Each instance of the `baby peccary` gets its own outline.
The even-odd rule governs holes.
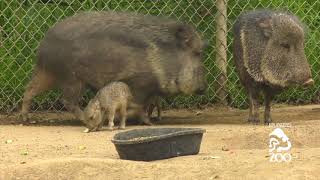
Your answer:
[[[303,25],[296,16],[288,13],[268,10],[256,10],[240,15],[233,27],[234,33],[233,52],[237,71],[239,75],[240,81],[244,87],[249,97],[249,103],[250,109],[248,122],[259,123],[259,103],[258,101],[260,92],[263,92],[265,97],[265,107],[264,122],[268,124],[272,122],[270,114],[270,104],[273,97],[282,90],[287,87],[295,85],[299,85],[308,86],[314,83],[311,74],[310,66],[306,58],[304,51],[304,39],[305,34]]]
[[[119,113],[120,121],[119,129],[125,129],[127,113],[127,108],[128,104],[132,99],[132,95],[129,88],[125,83],[119,82],[112,82],[98,91],[96,95],[88,104],[84,111],[84,118],[82,119],[85,124],[87,128],[84,132],[96,131],[101,129],[106,119],[108,120],[108,129],[113,131],[114,123],[114,118],[116,113]]]

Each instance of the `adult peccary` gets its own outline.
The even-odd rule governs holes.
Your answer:
[[[206,72],[201,57],[204,44],[200,36],[192,26],[172,19],[142,15],[132,13],[102,12],[84,12],[68,18],[54,25],[46,34],[39,47],[37,56],[38,60],[34,69],[33,76],[26,89],[23,100],[21,114],[25,120],[32,98],[46,90],[56,87],[62,89],[62,101],[68,110],[80,118],[83,112],[78,105],[78,101],[85,87],[89,86],[96,90],[113,81],[122,81],[130,87],[136,103],[143,105],[152,97],[159,96],[175,95],[181,93],[187,94],[202,93],[206,90],[207,84],[205,77]]]
[[[258,10],[245,13],[239,16],[233,27],[234,35],[233,50],[236,67],[240,80],[246,91],[249,97],[249,103],[250,109],[248,122],[259,123],[259,105],[258,98],[261,91],[265,94],[265,105],[264,122],[268,123],[272,122],[270,114],[270,105],[272,98],[284,88],[294,85],[301,85],[305,86],[312,85],[314,82],[311,76],[311,71],[304,52],[304,41],[305,31],[303,25],[296,16],[285,12],[266,10]]]
[[[81,118],[85,124],[87,128],[84,132],[96,131],[101,129],[105,121],[108,120],[108,130],[113,130],[114,125],[114,121],[116,113],[119,113],[120,122],[119,129],[125,129],[127,114],[127,109],[128,105],[133,98],[129,87],[125,83],[121,82],[112,82],[107,85],[98,91],[95,97],[89,101],[88,105],[84,110],[84,118]]]

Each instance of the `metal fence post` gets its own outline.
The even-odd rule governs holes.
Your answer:
[[[217,78],[217,95],[219,100],[221,104],[227,105],[227,101],[226,99],[227,93],[226,89],[227,75],[227,26],[227,0],[216,0],[217,13],[216,20],[216,64],[218,68],[219,72],[219,74]]]

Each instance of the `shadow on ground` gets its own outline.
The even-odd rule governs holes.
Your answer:
[[[226,107],[212,107],[202,110],[185,109],[175,110],[168,110],[163,112],[163,117],[161,121],[154,121],[155,124],[164,125],[170,125],[191,124],[195,125],[206,124],[247,124],[248,110],[242,110]],[[19,116],[17,112],[9,115],[0,115],[0,125],[4,125],[21,124],[32,126],[83,126],[82,122],[74,118],[72,114],[65,112],[35,112],[29,114],[30,120],[37,123],[26,124]],[[320,105],[296,106],[275,105],[272,110],[272,114],[273,122],[279,122],[283,123],[305,121],[317,119],[320,117]],[[129,119],[127,122],[128,125],[141,125],[140,121],[136,119]],[[263,109],[261,109],[260,112],[261,124],[263,121]]]

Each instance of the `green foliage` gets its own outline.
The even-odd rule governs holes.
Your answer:
[[[0,111],[4,111],[9,112],[16,109],[21,101],[25,86],[30,79],[32,74],[32,68],[36,59],[36,51],[40,41],[48,29],[58,21],[79,11],[103,10],[126,11],[134,11],[139,13],[166,16],[172,17],[195,25],[202,34],[210,43],[209,47],[205,50],[204,62],[208,70],[207,78],[210,86],[206,95],[202,96],[182,96],[174,98],[168,98],[163,103],[168,107],[192,107],[203,105],[211,104],[216,102],[216,78],[219,73],[214,62],[215,58],[215,23],[216,9],[214,0],[169,0],[165,1],[155,0],[141,0],[137,1],[127,0],[113,0],[109,1],[101,0],[56,0],[50,1],[55,3],[43,3],[38,0],[2,0],[0,3],[0,27],[2,27],[0,53]],[[231,28],[234,21],[239,14],[243,11],[266,7],[273,8],[287,9],[299,16],[309,28],[309,33],[306,44],[306,54],[312,66],[313,74],[317,85],[307,90],[297,89],[291,89],[278,96],[277,102],[291,102],[308,103],[317,96],[317,91],[320,85],[318,78],[320,50],[319,40],[320,38],[320,17],[319,13],[320,7],[320,1],[315,0],[311,1],[293,0],[276,0],[272,1],[262,0],[229,0],[228,3],[228,67],[228,76],[227,89],[229,93],[228,98],[230,105],[236,107],[247,107],[246,97],[235,72],[232,57],[232,47],[231,49],[232,37]],[[41,109],[60,110],[63,106],[58,102],[59,91],[52,91],[36,98],[33,105],[33,109]],[[84,104],[92,94],[87,93],[83,100]]]

